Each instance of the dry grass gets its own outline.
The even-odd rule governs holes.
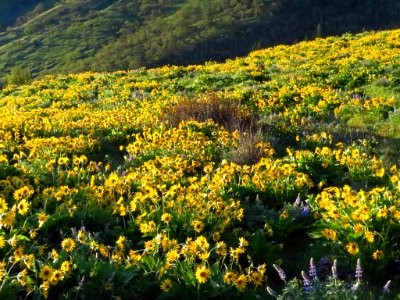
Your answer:
[[[258,162],[261,157],[265,156],[265,152],[259,147],[259,143],[262,142],[262,135],[258,132],[258,118],[250,108],[243,106],[238,102],[230,99],[226,99],[221,97],[215,93],[210,93],[194,99],[183,99],[177,104],[164,111],[164,119],[170,126],[177,127],[182,121],[193,120],[201,122],[211,119],[216,123],[222,126],[231,133],[237,131],[239,132],[239,137],[238,146],[227,154],[226,152],[226,157],[230,160],[241,165],[252,165]]]
[[[232,132],[236,131],[243,132],[256,132],[256,116],[250,109],[240,105],[237,101],[222,98],[216,94],[212,93],[195,99],[183,99],[176,105],[170,108],[164,112],[164,118],[171,126],[175,127],[179,125],[182,121],[193,120],[201,122],[211,119],[216,123],[224,127],[227,131]]]
[[[252,165],[257,163],[261,158],[265,156],[265,153],[262,148],[259,144],[262,140],[261,134],[258,133],[254,134],[250,134],[246,132],[240,135],[238,144],[237,148],[227,154],[228,158],[233,162],[240,165]]]

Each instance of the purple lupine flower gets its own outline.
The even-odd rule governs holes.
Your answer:
[[[353,292],[357,291],[360,284],[360,281],[358,280],[352,285],[351,289]]]
[[[362,273],[361,263],[360,259],[357,259],[357,263],[355,273],[355,278],[358,280],[356,281],[360,281],[362,279],[362,275],[363,271]]]
[[[333,265],[331,269],[332,271],[332,278],[336,279],[338,278],[337,273],[337,260],[335,259],[333,263]]]
[[[310,279],[308,277],[304,271],[302,271],[301,274],[303,278],[303,282],[305,291],[308,292],[312,291],[313,289],[312,283]]]
[[[299,193],[295,201],[295,204],[300,207],[302,203],[300,196],[300,193]]]
[[[391,281],[392,280],[388,280],[386,284],[384,286],[382,290],[382,294],[385,294],[389,292],[389,288]]]
[[[309,276],[312,278],[317,278],[317,272],[316,267],[314,263],[314,259],[312,258],[310,259],[310,263]]]
[[[306,205],[302,205],[300,214],[301,214],[302,217],[308,217],[310,212],[310,207],[308,203],[304,204]]]
[[[273,264],[273,266],[278,273],[281,280],[285,282],[286,282],[286,274],[282,268],[275,264]]]
[[[271,296],[276,297],[277,295],[277,293],[272,289],[268,286],[267,287],[267,291]]]
[[[83,276],[79,282],[79,288],[82,288],[85,284],[85,276]]]
[[[77,231],[75,227],[73,228],[71,228],[72,234],[74,238],[75,240],[77,236]]]

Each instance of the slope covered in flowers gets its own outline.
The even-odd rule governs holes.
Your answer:
[[[302,261],[295,267],[292,263],[297,250],[307,258],[338,260],[344,269],[354,267],[358,258],[364,263],[367,284],[378,284],[397,273],[388,270],[399,257],[400,208],[399,139],[400,30],[342,36],[265,49],[222,64],[212,63],[186,67],[168,66],[157,69],[50,76],[22,87],[10,86],[0,91],[0,257],[1,295],[68,299],[72,298],[193,297],[268,297],[267,287],[279,287],[271,266],[275,264],[296,272],[306,267]],[[292,239],[297,239],[302,246],[296,246]]]

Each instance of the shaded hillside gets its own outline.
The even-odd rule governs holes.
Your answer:
[[[41,1],[35,0],[4,0],[0,2],[0,29],[6,30],[6,27],[21,24],[34,16],[39,14],[52,7],[58,0],[45,0]]]

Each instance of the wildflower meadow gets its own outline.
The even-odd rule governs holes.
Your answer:
[[[0,298],[20,299],[303,299],[394,299],[399,296],[400,244],[400,29],[318,39],[289,46],[276,46],[222,63],[210,62],[203,65],[176,66],[105,73],[87,73],[47,76],[22,86],[10,85],[0,90]]]

